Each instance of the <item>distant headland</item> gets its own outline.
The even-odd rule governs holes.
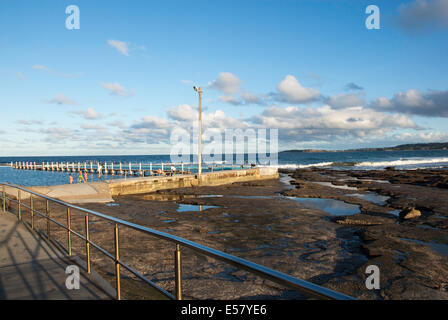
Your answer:
[[[331,152],[361,152],[384,151],[410,151],[433,150],[448,150],[448,141],[443,143],[429,143],[409,144],[405,144],[392,147],[374,148],[347,149],[345,150],[330,150],[312,149],[292,150],[287,150],[279,152],[281,153],[308,153]]]

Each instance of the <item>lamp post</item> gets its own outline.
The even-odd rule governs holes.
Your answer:
[[[198,142],[198,178],[200,181],[200,179],[202,172],[202,110],[201,106],[202,94],[202,88],[200,87],[195,87],[197,86],[193,87],[196,92],[198,92],[199,98],[199,122],[198,127],[199,131]]]

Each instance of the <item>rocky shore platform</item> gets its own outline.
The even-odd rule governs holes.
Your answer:
[[[114,203],[88,203],[81,206],[188,239],[361,299],[448,299],[448,207],[447,170],[423,170],[401,171],[392,169],[375,171],[335,170],[313,168],[282,172],[280,179],[237,183],[230,185],[163,190],[155,193],[114,197]],[[225,264],[182,248],[184,297],[188,299],[301,299],[305,297]],[[130,265],[167,290],[174,290],[173,252],[174,245],[125,228],[120,230],[120,256]],[[91,240],[104,246],[113,253],[113,224],[91,217]],[[143,285],[131,275],[123,274],[122,285],[129,300],[149,297]],[[94,267],[113,282],[114,268],[113,262],[98,253],[92,252]],[[380,271],[380,289],[369,290],[366,286],[366,268],[370,265],[377,265]],[[84,218],[72,212],[72,227],[82,233]],[[82,257],[84,250],[84,242],[73,240],[73,250]],[[55,227],[51,234],[63,243],[67,233]],[[56,218],[59,212],[55,207],[52,212]],[[64,220],[64,211],[60,210],[60,220]]]
[[[373,290],[369,295],[362,294],[358,297],[374,297],[380,299],[448,299],[448,170],[442,169],[398,170],[391,168],[384,170],[370,170],[362,171],[352,170],[340,171],[314,168],[290,172],[297,187],[284,193],[294,197],[312,197],[334,199],[347,203],[359,205],[360,212],[356,214],[338,216],[330,218],[334,222],[347,227],[359,236],[358,246],[367,261],[357,266],[355,273],[332,278],[325,284],[338,283],[348,292],[353,292],[356,284],[349,280],[355,276],[362,277],[367,265],[377,265],[381,272],[381,283],[380,290]]]

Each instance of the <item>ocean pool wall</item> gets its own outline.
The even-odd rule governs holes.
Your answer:
[[[203,173],[200,180],[197,175],[158,176],[154,177],[119,179],[106,182],[100,182],[85,184],[81,184],[50,186],[44,186],[30,187],[29,189],[38,193],[72,203],[107,202],[113,201],[113,196],[131,195],[155,192],[161,190],[184,188],[200,186],[216,186],[230,184],[238,182],[245,182],[261,180],[279,179],[278,168],[262,167],[252,169],[228,171]],[[10,188],[7,194],[18,194],[16,189]]]
[[[115,180],[108,183],[112,197],[113,196],[149,193],[162,190],[201,186],[216,186],[235,183],[236,182],[244,182],[260,180],[278,179],[279,176],[277,168],[263,167],[251,169],[203,173],[200,179],[195,175],[181,175],[170,177],[155,177],[125,179]]]

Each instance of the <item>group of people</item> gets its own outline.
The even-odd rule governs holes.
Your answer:
[[[83,173],[80,169],[78,172],[78,183],[87,183],[88,179],[88,175],[86,171]],[[72,175],[73,174],[69,174],[69,183],[73,185],[74,179]]]

